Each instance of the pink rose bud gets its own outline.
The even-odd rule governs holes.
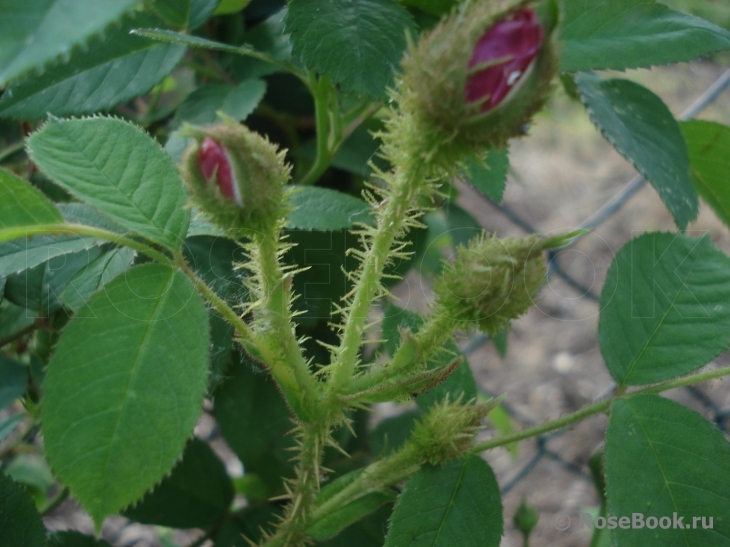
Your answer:
[[[243,199],[232,169],[230,161],[225,149],[221,144],[210,137],[205,138],[198,152],[198,160],[201,171],[207,182],[215,181],[222,195],[230,199],[240,206],[244,206]]]
[[[498,22],[486,31],[477,44],[469,63],[470,73],[466,83],[466,101],[481,103],[481,111],[486,112],[498,106],[528,71],[533,61],[538,55],[544,39],[544,32],[533,9],[520,9],[509,17]]]

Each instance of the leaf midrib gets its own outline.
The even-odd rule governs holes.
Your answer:
[[[163,304],[167,299],[171,293],[170,288],[175,278],[175,271],[171,270],[169,274],[169,278],[159,299],[148,321],[149,327],[146,331],[130,373],[128,382],[124,390],[125,396],[121,406],[117,415],[113,433],[107,449],[107,456],[103,466],[103,485],[102,492],[109,492],[107,485],[109,476],[108,469],[111,456],[113,452],[112,448],[115,444],[121,418],[124,413],[124,409],[129,401],[128,393],[138,371],[142,356],[145,352],[147,346],[155,323],[152,319],[157,316]],[[104,495],[103,493],[97,509],[104,508]]]
[[[147,216],[134,202],[131,197],[126,195],[113,181],[108,174],[96,164],[95,160],[87,155],[88,144],[91,144],[92,140],[83,148],[77,153],[84,157],[94,169],[98,172],[107,183],[107,187],[115,190],[118,195],[122,196],[129,206],[139,213],[141,217],[148,221],[151,225],[159,230],[167,228],[164,226],[159,226],[155,221],[154,217]],[[65,133],[60,131],[60,124],[56,124],[57,134],[64,139],[73,147],[74,143]],[[129,161],[127,161],[119,178],[120,184],[129,167]],[[76,196],[85,201],[86,196]],[[135,191],[141,187],[141,183],[136,186]],[[142,170],[146,170],[146,162]],[[160,199],[155,210],[159,207]],[[76,191],[75,187],[73,190]]]
[[[653,340],[657,336],[659,329],[663,326],[666,319],[669,314],[674,308],[675,303],[678,299],[679,295],[683,293],[686,287],[686,281],[693,271],[693,270],[699,259],[698,256],[693,262],[676,293],[661,318],[657,323],[653,331],[644,344],[638,354],[633,360],[623,378],[622,385],[624,385],[633,371],[637,363],[646,351]]]

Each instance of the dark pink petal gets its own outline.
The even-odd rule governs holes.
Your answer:
[[[466,98],[468,102],[482,102],[481,112],[486,112],[498,106],[520,80],[540,51],[544,38],[544,33],[534,11],[530,9],[520,9],[508,18],[498,22],[484,33],[475,48],[468,68],[477,67],[477,71],[469,76],[466,83]],[[480,65],[500,60],[503,60],[494,65],[479,70]]]
[[[236,183],[231,166],[224,147],[219,143],[210,137],[206,137],[201,146],[198,153],[198,161],[203,175],[207,181],[211,181],[215,175],[215,182],[224,196],[231,199],[240,205],[243,205],[239,190]]]

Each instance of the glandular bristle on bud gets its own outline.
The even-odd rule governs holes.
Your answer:
[[[544,32],[534,10],[530,9],[520,9],[504,19],[500,20],[486,31],[477,43],[469,64],[470,73],[466,82],[466,101],[479,104],[481,112],[487,112],[500,104],[525,79],[525,75],[532,67],[544,40]]]
[[[393,114],[389,124],[393,147],[403,149],[406,154],[418,156],[424,162],[433,165],[437,174],[456,174],[454,166],[470,158],[483,157],[485,149],[506,147],[509,138],[522,136],[524,126],[546,102],[558,69],[554,31],[557,21],[557,15],[550,1],[510,0],[466,0],[408,50],[402,61],[402,71],[392,98],[399,106],[401,114]]]
[[[477,237],[466,246],[458,248],[454,261],[446,264],[443,272],[435,284],[435,292],[437,297],[435,313],[448,317],[456,328],[467,330],[476,328],[494,336],[508,326],[510,321],[526,312],[534,303],[535,296],[546,280],[546,269],[542,251],[564,245],[571,235],[546,238],[532,236],[522,239],[509,238],[503,239],[485,236]]]
[[[183,135],[196,139],[185,152],[181,167],[183,179],[194,203],[221,227],[243,235],[255,233],[266,234],[281,221],[287,211],[284,199],[284,186],[289,180],[290,167],[284,161],[284,153],[264,137],[250,130],[235,120],[223,117],[223,123],[207,127],[184,126]]]

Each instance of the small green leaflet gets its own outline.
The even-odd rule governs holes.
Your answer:
[[[306,531],[306,535],[318,541],[326,540],[336,535],[343,529],[373,512],[384,504],[394,502],[397,496],[395,492],[388,488],[382,488],[368,493],[345,505],[337,508],[331,513],[311,523]],[[320,492],[315,501],[315,507],[320,506],[358,479],[363,473],[363,469],[358,469],[339,478],[324,487]]]
[[[373,456],[380,458],[385,457],[401,447],[410,437],[413,429],[422,415],[420,409],[414,409],[386,419],[379,423],[370,434],[369,439],[370,449]]]
[[[218,6],[214,12],[215,15],[229,14],[236,13],[242,10],[249,4],[250,0],[221,0]]]
[[[60,294],[60,300],[72,310],[78,311],[96,291],[100,289],[117,275],[126,270],[131,266],[136,253],[127,247],[113,249],[92,261],[89,265],[74,276]]]
[[[666,517],[670,522],[669,529],[662,523],[652,528],[617,528],[611,531],[615,544],[622,546],[665,547],[671,545],[690,547],[725,546],[730,536],[730,520],[727,515],[730,504],[730,445],[721,431],[699,414],[677,403],[655,395],[639,395],[616,400],[612,403],[605,447],[605,466],[609,515],[634,517],[634,513],[642,514],[644,523],[650,517]],[[693,517],[704,517],[708,526],[712,517],[713,529],[704,529],[700,520]]]
[[[55,232],[58,236],[48,235],[32,236],[32,230],[29,226],[28,233],[33,237],[28,237],[11,241],[0,243],[0,276],[8,276],[39,265],[55,257],[89,249],[102,242],[92,237],[75,235],[72,229],[65,230],[61,229]]]
[[[56,205],[64,219],[67,223],[84,225],[103,229],[104,230],[122,235],[125,233],[125,230],[112,222],[107,218],[91,207],[83,203],[75,202],[70,202],[66,203],[59,203]]]
[[[50,224],[63,222],[61,215],[52,203],[46,199],[44,195],[29,183],[6,170],[0,168],[0,228],[7,228],[19,226],[27,226],[37,224]]]
[[[73,277],[87,269],[90,263],[97,259],[101,254],[101,249],[97,246],[90,249],[57,256],[37,266],[14,275],[8,276],[5,293],[8,300],[27,309],[29,315],[47,317],[52,313],[62,307],[60,296]]]
[[[580,74],[576,77],[579,93],[593,123],[603,135],[654,187],[673,216],[678,227],[683,230],[688,223],[696,219],[699,211],[699,201],[691,181],[689,159],[685,141],[678,123],[662,100],[649,90],[631,81],[620,79],[603,80],[593,74]]]
[[[65,328],[47,369],[41,413],[46,455],[58,479],[66,485],[99,525],[105,518],[134,502],[169,473],[191,435],[207,388],[209,340],[206,309],[190,281],[180,271],[158,264],[147,264],[131,269],[126,275],[117,277],[90,298]]]
[[[509,160],[507,150],[489,150],[486,155],[482,163],[472,159],[469,160],[464,173],[469,183],[482,193],[499,204],[502,200],[507,180],[507,175],[509,167]]]
[[[187,26],[191,13],[191,0],[146,0],[146,7],[151,11],[164,20],[168,24],[174,28],[183,29]]]
[[[730,127],[713,122],[696,120],[680,123],[687,143],[691,165],[692,180],[698,193],[708,203],[723,222],[730,228],[730,168]]]
[[[730,32],[703,19],[673,10],[662,4],[644,0],[587,0],[579,2],[572,0],[564,0],[565,10],[565,19],[560,37],[563,44],[560,56],[561,70],[569,72],[612,69],[619,70],[686,61],[717,51],[730,49]]]
[[[476,383],[468,363],[463,357],[455,343],[451,341],[445,345],[449,353],[444,353],[433,358],[429,363],[429,369],[448,366],[457,357],[461,356],[462,360],[454,372],[442,383],[416,397],[417,405],[424,411],[431,406],[447,397],[453,401],[461,397],[465,403],[474,400],[477,395]],[[396,352],[401,340],[401,329],[406,328],[416,334],[424,319],[413,312],[389,304],[386,309],[382,327],[383,336],[386,341],[386,348],[391,357]]]
[[[221,520],[226,514],[233,498],[234,492],[233,486],[224,465],[206,442],[194,438],[187,446],[182,458],[169,475],[136,505],[124,511],[124,516],[140,523],[153,524],[175,528],[198,528],[207,529]]]
[[[502,503],[497,482],[493,472],[487,463],[478,455],[468,454],[462,459],[455,460],[441,467],[424,467],[408,481],[397,502],[390,521],[390,528],[386,537],[385,547],[499,547],[503,529]]]
[[[212,15],[218,4],[219,0],[191,0],[190,5],[190,12],[188,24],[189,29],[192,30],[200,26]]]
[[[3,547],[44,547],[46,541],[44,525],[37,511],[34,503],[24,488],[18,484],[11,478],[0,472],[0,535]]]
[[[340,85],[344,90],[367,95],[377,100],[384,99],[386,87],[392,83],[393,73],[397,68],[406,45],[406,32],[416,35],[416,29],[408,12],[393,0],[291,0],[286,18],[287,29],[290,33],[294,54],[300,55],[306,66],[329,76],[334,84]]]
[[[23,396],[26,390],[28,379],[28,371],[26,366],[15,360],[0,354],[0,410],[11,404],[18,398]]]
[[[267,19],[244,33],[243,42],[254,49],[284,63],[291,63],[292,59],[290,38],[285,29],[284,19],[287,9],[284,7]],[[252,57],[237,57],[232,63],[232,69],[236,80],[259,77],[274,73],[282,68]]]
[[[617,253],[609,270],[601,295],[601,308],[598,333],[601,350],[610,373],[617,383],[624,385],[638,385],[656,382],[688,373],[704,365],[730,347],[730,258],[715,248],[708,237],[697,239],[676,234],[651,232],[631,240]]]
[[[178,249],[185,238],[189,221],[189,213],[184,207],[187,197],[176,167],[171,158],[146,132],[134,125],[115,118],[96,117],[92,118],[63,120],[52,118],[27,139],[27,146],[33,161],[52,179],[76,197],[95,208],[118,224],[170,249]]]
[[[226,442],[240,459],[248,473],[256,475],[265,482],[272,492],[282,488],[282,478],[293,476],[291,457],[291,449],[295,442],[290,433],[294,426],[289,411],[274,382],[263,370],[253,370],[254,364],[247,356],[242,359],[234,359],[233,365],[226,373],[227,379],[215,391],[215,416]],[[264,421],[260,416],[267,416]]]
[[[73,47],[84,43],[95,34],[103,32],[113,22],[118,20],[140,3],[139,0],[95,0],[91,3],[87,0],[5,0],[0,8],[0,72],[0,86],[4,86],[9,81],[33,69],[39,70],[47,63],[61,56],[69,56]]]
[[[372,216],[369,205],[360,199],[341,192],[325,188],[310,186],[296,186],[289,189],[289,205],[294,209],[289,213],[287,228],[305,230],[335,230],[350,229],[356,222],[372,224]]]
[[[28,78],[8,88],[0,101],[0,116],[22,119],[42,119],[49,113],[55,116],[78,115],[106,110],[145,93],[169,74],[182,58],[186,49],[184,45],[162,44],[129,33],[131,29],[141,26],[155,26],[159,20],[145,14],[138,14],[134,19],[130,18],[117,30],[110,31],[107,36],[95,40],[84,50],[75,52],[70,60],[56,64],[40,75]]]
[[[184,122],[201,126],[209,125],[221,122],[216,112],[221,111],[230,117],[240,121],[245,120],[254,110],[263,98],[266,90],[266,84],[263,80],[251,79],[243,82],[235,86],[223,84],[210,84],[202,86],[191,93],[178,109],[172,127],[178,127]]]

